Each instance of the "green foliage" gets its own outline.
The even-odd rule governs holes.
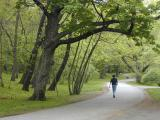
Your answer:
[[[159,54],[160,54],[160,41],[159,43],[160,35],[160,30],[159,32],[160,25],[160,21],[159,20],[154,23],[154,28],[152,32],[153,36],[154,34],[155,40],[155,45],[153,49],[153,50]]]
[[[160,69],[152,69],[146,73],[143,77],[142,80],[143,78],[143,82],[147,84],[151,84],[155,83],[159,85],[160,87]]]

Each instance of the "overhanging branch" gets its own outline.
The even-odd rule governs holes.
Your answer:
[[[101,22],[92,22],[91,24],[95,25],[96,26],[104,26],[102,25],[108,26],[112,24],[120,23],[122,21],[116,20],[107,20],[109,21]]]
[[[116,20],[107,20],[109,21],[101,22],[102,21],[96,22],[91,22],[90,25],[93,26],[98,26],[96,27],[101,26],[105,26],[103,25],[108,26],[112,24],[120,23],[122,21]],[[71,34],[77,30],[79,29],[73,29],[75,30],[71,31],[69,29],[65,31],[58,34],[60,35],[57,36],[61,37],[61,38],[66,36],[67,35]],[[79,23],[78,25],[80,25]]]
[[[125,35],[131,35],[132,33],[132,31],[134,27],[134,20],[131,20],[131,24],[128,30],[124,31],[120,29],[112,28],[108,28],[109,25],[104,26],[97,28],[94,29],[80,35],[76,37],[70,38],[63,40],[59,38],[62,38],[63,34],[61,37],[57,36],[57,38],[58,42],[56,42],[56,46],[58,46],[62,44],[68,44],[77,42],[85,39],[95,34],[102,32],[110,32],[119,33]],[[55,41],[51,41],[46,47],[47,48],[51,46],[52,46],[53,43],[55,43]],[[113,21],[110,23],[114,22],[118,22],[116,21]],[[67,33],[64,34],[67,35]]]
[[[130,32],[126,31],[128,32],[124,31],[123,31],[119,29],[110,28],[100,27],[102,28],[98,28],[87,32],[79,36],[72,38],[70,38],[65,40],[61,40],[60,39],[59,44],[65,44],[74,43],[87,38],[92,35],[102,32],[113,32],[122,34],[126,35],[130,35]]]

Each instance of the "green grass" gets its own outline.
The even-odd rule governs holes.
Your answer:
[[[90,81],[86,84],[83,86],[82,93],[85,93],[93,91],[94,93],[94,91],[97,92],[102,91],[104,87],[103,87],[105,82],[107,81],[101,80],[93,80],[91,81]]]
[[[159,86],[156,84],[148,84],[142,83],[138,83],[135,81],[130,81],[132,82],[128,82],[128,84],[136,86]]]
[[[70,96],[68,92],[68,88],[66,84],[62,84],[58,85],[58,90],[55,92],[51,92],[47,91],[46,96],[47,96],[47,100],[45,101],[29,101],[28,99],[32,94],[33,91],[32,88],[30,92],[21,91],[21,87],[23,87],[19,84],[18,83],[19,79],[15,82],[11,82],[9,81],[10,77],[11,76],[7,74],[3,74],[3,77],[5,86],[4,88],[0,88],[0,114],[1,118],[2,116],[13,115],[28,112],[37,110],[41,109],[50,108],[67,104],[75,102],[81,100],[86,99],[88,96],[102,92],[103,87],[105,82],[105,80],[92,80],[88,82],[88,83],[84,85],[84,89],[82,91],[81,95],[78,95]]]
[[[146,90],[149,95],[155,100],[160,102],[160,88],[150,88]],[[132,81],[127,83],[129,83],[129,84],[137,86],[159,86],[156,84],[151,84],[137,83],[136,81]]]
[[[151,89],[147,89],[147,91],[151,97],[155,100],[160,102],[160,88],[153,88]]]
[[[144,86],[144,84],[140,83],[135,82],[137,81],[131,81],[129,82],[128,83],[128,84],[136,86]]]

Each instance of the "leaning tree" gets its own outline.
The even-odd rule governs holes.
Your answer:
[[[152,19],[151,14],[153,11],[145,6],[141,0],[103,0],[53,0],[32,0],[41,10],[46,17],[45,35],[41,42],[42,51],[40,57],[36,67],[32,78],[34,90],[33,94],[31,98],[33,100],[45,100],[45,94],[46,88],[49,78],[49,74],[51,69],[54,64],[54,58],[55,50],[61,45],[67,44],[71,44],[83,40],[87,40],[87,38],[93,35],[100,33],[105,34],[105,32],[112,32],[129,36],[139,40],[139,38],[144,38],[151,39],[150,34]],[[22,1],[27,1],[25,0],[19,0]]]

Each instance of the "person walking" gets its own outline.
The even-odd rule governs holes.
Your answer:
[[[109,85],[109,88],[111,84],[112,86],[113,98],[115,98],[116,91],[118,83],[118,81],[115,75],[112,75],[112,78]]]

